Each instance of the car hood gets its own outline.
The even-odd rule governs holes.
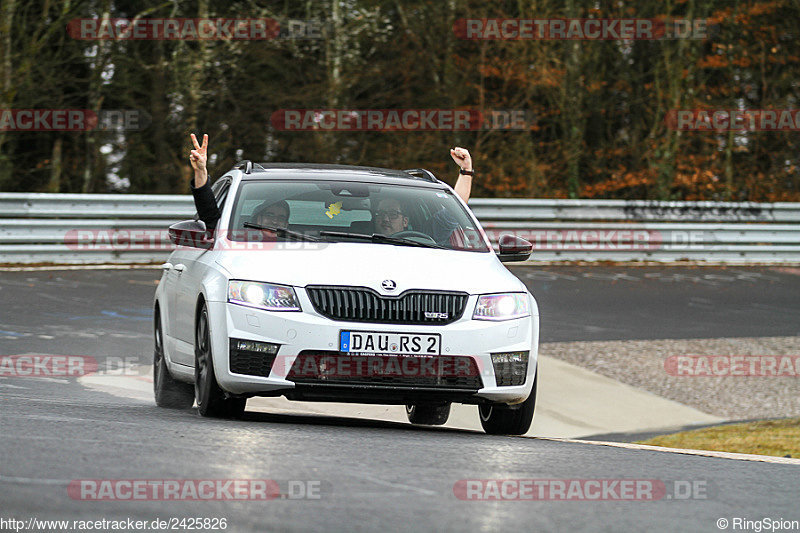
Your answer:
[[[462,291],[474,294],[525,290],[525,286],[490,253],[467,252],[367,243],[280,243],[290,249],[272,250],[227,250],[219,253],[216,262],[229,272],[230,278],[286,284],[295,286],[318,285],[341,285],[370,287],[382,294],[395,295],[409,289],[425,289]],[[395,290],[387,291],[382,286],[383,280],[393,280],[396,285]]]

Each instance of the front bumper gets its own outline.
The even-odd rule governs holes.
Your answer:
[[[271,312],[223,302],[208,302],[214,367],[218,383],[226,391],[232,394],[250,396],[270,396],[285,395],[290,398],[315,400],[361,401],[368,403],[409,403],[411,399],[468,403],[499,402],[513,404],[523,402],[530,394],[537,366],[539,321],[537,315],[500,322],[471,320],[471,316],[478,296],[470,296],[464,315],[459,321],[446,325],[374,324],[370,323],[335,321],[317,314],[304,295],[299,295],[304,312]],[[298,355],[305,351],[334,352],[338,350],[340,330],[373,331],[407,333],[437,333],[441,335],[441,356],[470,356],[476,361],[483,387],[467,392],[439,387],[435,389],[423,387],[406,388],[325,384],[298,384],[286,379]],[[281,345],[269,378],[230,372],[229,354],[231,338],[273,343]],[[523,385],[498,387],[490,353],[529,351],[526,379]],[[537,309],[534,301],[530,309]]]

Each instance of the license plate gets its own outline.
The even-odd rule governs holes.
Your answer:
[[[340,351],[350,353],[401,354],[440,355],[441,338],[439,334],[388,333],[384,332],[356,331],[340,331]]]

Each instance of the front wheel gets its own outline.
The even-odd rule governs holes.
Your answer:
[[[167,367],[164,355],[163,336],[160,317],[160,310],[156,309],[155,315],[154,332],[155,344],[154,348],[153,379],[154,394],[156,405],[163,408],[180,409],[188,409],[192,407],[195,399],[192,385],[175,380],[171,375]]]
[[[412,424],[431,425],[442,425],[446,423],[449,417],[451,404],[447,403],[445,404],[422,404],[406,405],[406,411],[408,419]]]
[[[536,401],[538,374],[538,368],[530,396],[521,404],[513,407],[502,405],[479,405],[479,413],[482,427],[487,434],[522,435],[528,432],[532,423]]]
[[[239,398],[227,397],[216,381],[213,364],[207,308],[204,305],[198,317],[195,334],[195,397],[198,407],[199,414],[204,417],[227,418],[239,418],[243,414],[246,404],[247,398]]]

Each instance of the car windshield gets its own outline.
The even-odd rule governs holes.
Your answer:
[[[370,242],[391,245],[425,246],[455,250],[488,252],[482,230],[477,226],[451,191],[414,186],[341,181],[315,181],[294,179],[282,180],[246,181],[240,186],[234,206],[231,221],[229,239],[237,241],[251,240],[254,232],[262,233],[267,239],[286,240],[323,240],[329,242]]]

